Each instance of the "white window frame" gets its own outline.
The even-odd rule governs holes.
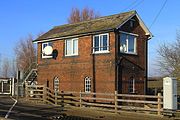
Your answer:
[[[135,78],[133,76],[131,80],[131,77],[129,81],[128,92],[131,93],[135,93]]]
[[[133,54],[137,54],[137,37],[138,35],[131,33],[121,32],[120,34],[120,52],[122,53]],[[129,36],[134,36],[134,52],[127,51],[129,50],[129,44],[128,46],[129,41],[128,43],[129,39],[128,40]],[[121,36],[122,34],[126,35],[126,46],[122,46],[125,48],[121,48],[122,47],[121,44]],[[121,51],[121,49],[126,49],[126,51]]]
[[[55,77],[53,83],[54,81],[54,91],[58,92],[59,90],[59,88],[60,82],[58,77]]]
[[[86,93],[90,93],[91,91],[91,78],[89,77],[85,77],[84,80],[84,87],[85,85],[84,89]]]
[[[44,42],[46,43],[42,43],[41,48],[42,46],[42,58],[52,58],[53,57],[51,53],[51,55],[44,55],[44,47],[43,49],[44,44],[47,44],[48,47],[50,43],[51,44],[53,43],[51,42]]]
[[[109,33],[103,33],[105,34],[101,34],[95,35],[93,37],[93,53],[109,53]],[[97,51],[95,51],[95,37],[97,37],[98,35],[99,39],[99,44],[100,42],[100,37],[104,35],[107,35],[107,50],[101,50],[101,46],[102,47],[100,43],[99,46],[99,50]]]
[[[74,39],[69,39],[65,40],[65,56],[74,56],[78,55],[78,40],[79,42],[78,38],[72,38]],[[67,54],[67,41],[71,41],[71,53],[69,54]],[[74,43],[73,41],[76,41],[77,39],[77,53],[73,53],[74,46],[73,42]]]

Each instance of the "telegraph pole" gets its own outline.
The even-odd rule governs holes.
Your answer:
[[[19,84],[20,76],[20,72],[18,68],[16,77],[17,81],[17,88],[16,92],[17,90],[16,100],[18,100],[19,96]]]

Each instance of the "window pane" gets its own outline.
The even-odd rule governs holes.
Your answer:
[[[127,46],[126,42],[127,36],[126,34],[120,34],[120,52],[127,52]]]
[[[49,42],[48,45],[51,46],[52,46],[52,42]]]
[[[71,55],[72,48],[71,47],[71,40],[66,40],[66,55]]]
[[[87,77],[83,80],[85,80],[85,92],[90,92],[91,88],[91,79],[88,77]]]
[[[42,57],[46,58],[47,57],[52,57],[52,54],[48,55],[47,56],[44,52],[44,48],[47,46],[52,46],[52,42],[45,42],[47,43],[42,43]]]
[[[78,54],[78,40],[76,39],[77,40],[73,40],[73,54]]]
[[[128,52],[135,52],[134,44],[135,44],[134,40],[134,36],[130,35],[128,37]]]
[[[104,50],[103,49],[103,36],[101,34],[100,39],[100,51]]]
[[[99,36],[95,36],[94,39],[94,51],[99,51]]]
[[[107,50],[107,35],[103,35],[103,50]]]
[[[135,87],[134,89],[135,84],[135,80],[134,77],[130,77],[129,82],[129,86],[128,87],[129,93],[131,93],[135,92]]]
[[[43,50],[47,45],[47,43],[43,43]]]

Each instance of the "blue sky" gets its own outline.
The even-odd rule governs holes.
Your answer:
[[[150,27],[152,23],[159,11],[165,1],[166,0],[103,0],[105,1],[99,0],[41,0],[1,0],[0,3],[0,60],[5,57],[14,58],[14,52],[13,50],[19,39],[24,38],[29,34],[36,35],[41,32],[46,32],[54,26],[61,25],[67,23],[67,18],[69,15],[72,7],[82,8],[87,7],[91,8],[100,13],[101,16],[104,16],[114,14],[131,10],[136,10],[143,20],[148,27]],[[163,43],[170,43],[175,41],[176,35],[176,31],[180,29],[180,15],[178,11],[180,11],[180,0],[167,0],[167,3],[155,22],[150,29],[154,36],[149,42],[149,76],[160,74],[156,70],[155,62],[157,58],[157,54],[156,49],[157,51],[159,45]]]

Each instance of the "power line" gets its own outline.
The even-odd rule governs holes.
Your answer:
[[[135,6],[130,9],[131,10],[132,10],[137,7],[145,1],[143,0],[142,0],[135,5]]]
[[[155,17],[155,18],[149,28],[150,29],[154,24],[157,20],[157,19],[160,15],[167,2],[167,0],[165,0],[165,1],[160,9],[158,13]]]
[[[138,6],[145,1],[143,0],[142,0],[138,2],[138,0],[135,0],[134,2],[127,7],[122,10],[123,11],[128,10],[132,10]]]
[[[137,3],[137,0],[134,1],[134,2],[122,10],[123,11],[128,10],[130,8],[132,8],[130,7]]]

